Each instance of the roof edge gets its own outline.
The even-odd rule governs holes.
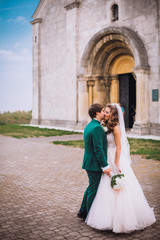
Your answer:
[[[37,7],[34,12],[32,16],[32,18],[36,18],[45,0],[40,0],[39,5],[38,3]]]

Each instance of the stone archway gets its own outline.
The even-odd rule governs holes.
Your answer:
[[[113,103],[117,102],[116,103],[120,102],[124,109],[124,116],[125,124],[126,128],[132,128],[135,121],[136,98],[136,85],[135,76],[133,73],[133,69],[135,65],[134,59],[132,56],[128,55],[124,55],[120,54],[122,55],[117,56],[111,65],[109,71],[109,75],[111,80],[110,91],[110,102]],[[104,101],[105,105],[108,102]]]
[[[122,55],[117,56],[113,62],[110,66],[109,73],[110,78],[112,79],[110,89],[110,103],[119,102],[119,86],[118,75],[123,74],[132,73],[135,65],[134,58],[132,56],[128,55],[120,54]]]
[[[147,88],[148,81],[149,69],[147,53],[143,43],[136,33],[131,30],[127,28],[106,28],[97,33],[93,37],[89,42],[83,54],[81,61],[78,78],[78,92],[79,104],[78,108],[79,114],[79,122],[86,123],[88,108],[89,105],[95,102],[100,102],[98,103],[104,104],[108,102],[119,102],[118,95],[118,88],[117,77],[118,71],[124,72],[129,69],[129,71],[136,75],[136,81],[137,89],[136,100],[137,104],[136,109],[136,120],[133,129],[136,132],[144,134],[148,134],[148,119],[149,121],[148,112],[148,86]]]

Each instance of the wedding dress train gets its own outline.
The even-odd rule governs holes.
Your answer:
[[[111,230],[116,233],[125,233],[137,230],[143,229],[151,225],[156,221],[153,210],[149,205],[144,195],[140,185],[136,177],[133,172],[129,162],[127,158],[127,155],[122,152],[120,158],[119,165],[122,172],[125,175],[126,183],[121,190],[113,190],[111,186],[111,178],[103,173],[101,179],[97,192],[96,196],[94,200],[85,222],[90,226],[97,229],[102,230]],[[108,162],[114,174],[118,174],[119,173],[114,163],[115,159],[116,145],[115,146],[114,135],[111,133],[107,134],[108,148]]]

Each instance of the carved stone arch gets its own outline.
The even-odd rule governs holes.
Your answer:
[[[118,74],[125,72],[124,68],[125,65],[128,66],[129,71],[133,73],[134,77],[136,74],[136,120],[134,126],[134,130],[143,134],[148,134],[148,129],[149,115],[148,111],[149,107],[147,87],[149,77],[149,69],[147,52],[143,42],[136,32],[124,27],[119,28],[117,27],[110,27],[102,30],[95,34],[91,39],[87,45],[85,49],[81,59],[80,66],[78,74],[79,98],[79,122],[85,122],[87,115],[88,106],[93,103],[96,102],[103,104],[110,101],[110,97],[114,91],[114,97],[111,102],[117,102],[119,98],[118,93]],[[116,66],[117,67],[113,68],[114,61],[117,60]],[[146,100],[142,104],[141,97]]]
[[[103,60],[101,70],[102,68],[102,70],[101,74],[104,75],[109,74],[110,72],[110,67],[115,60],[115,59],[121,55],[126,55],[130,56],[134,57],[133,56],[128,49],[124,48],[125,49],[121,49],[113,52],[112,55],[108,55],[110,56],[104,59]]]
[[[99,50],[99,52],[98,50],[94,59],[91,60],[93,61],[88,63],[92,66],[92,73],[94,73],[98,71],[100,72],[102,71],[101,66],[102,59],[105,59],[105,56],[109,56],[113,51],[119,47],[123,48],[122,47],[121,41],[120,43],[119,41],[119,45],[117,41],[113,42],[113,41],[108,42],[110,43],[105,43]]]
[[[120,28],[114,27],[110,27],[102,30],[95,34],[91,39],[87,45],[85,49],[81,60],[79,72],[79,75],[84,75],[89,73],[85,70],[87,70],[89,61],[90,61],[91,56],[96,50],[94,49],[97,43],[109,42],[109,41],[113,40],[113,36],[117,34],[121,36],[123,38],[123,42],[125,42],[130,49],[133,54],[135,62],[135,67],[138,68],[149,68],[147,52],[141,38],[138,36],[139,35],[130,29],[124,27]]]
[[[118,74],[123,74],[128,73],[133,71],[134,64],[134,60],[133,57],[127,54],[122,55],[121,53],[118,57],[118,54],[116,58],[113,62],[111,66],[109,74],[111,75]]]
[[[92,69],[92,73],[95,74],[106,75],[109,71],[109,67],[111,63],[112,60],[119,55],[126,54],[133,56],[129,49],[123,44],[121,42],[118,46],[117,42],[109,44],[101,51],[100,49],[99,53],[95,59],[93,63]],[[108,65],[108,69],[107,67]]]

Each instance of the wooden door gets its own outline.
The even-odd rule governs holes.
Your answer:
[[[132,128],[134,121],[136,105],[136,82],[132,74],[130,73],[128,74],[122,74],[118,76],[119,80],[119,101],[123,107],[124,109],[124,115],[125,127],[128,128]]]
[[[124,109],[124,115],[125,127],[128,128],[129,128],[129,78],[128,74],[123,74],[119,75],[119,101]]]

